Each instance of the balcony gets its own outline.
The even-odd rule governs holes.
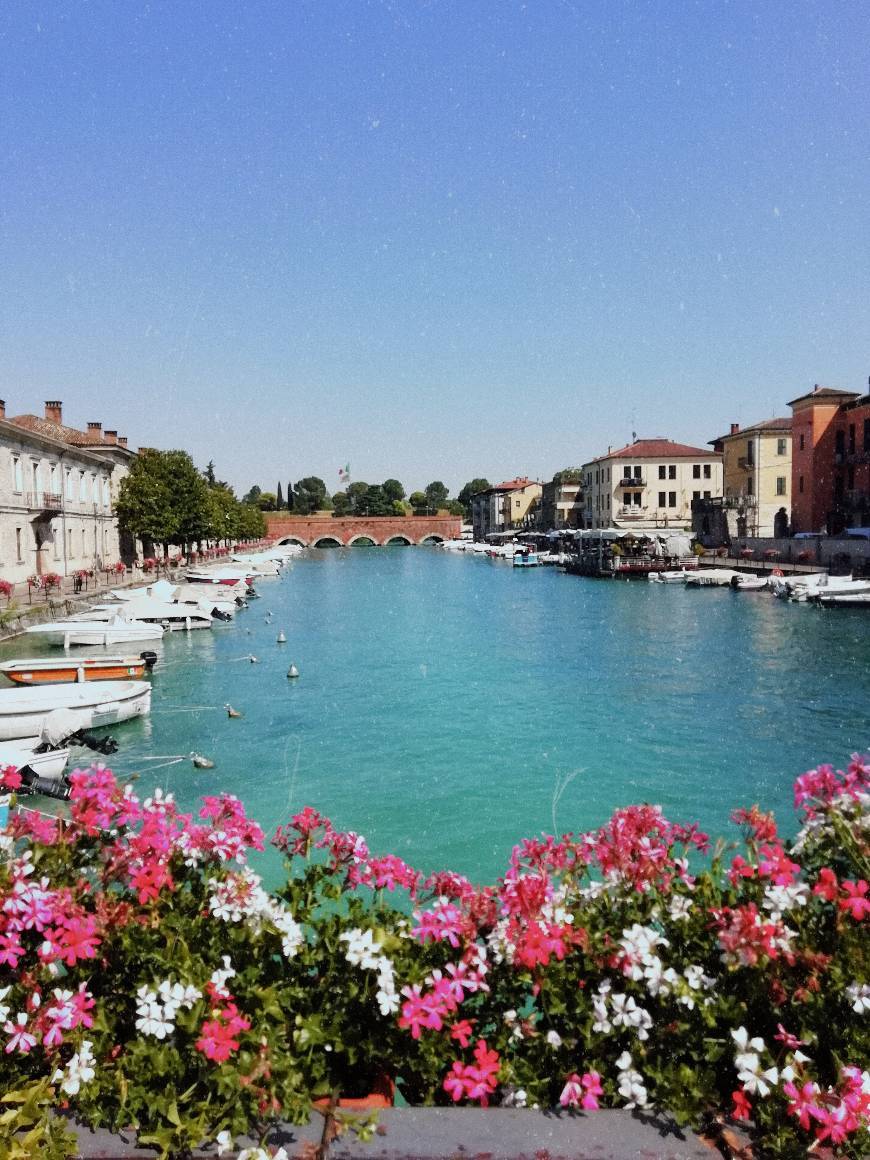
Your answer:
[[[648,508],[645,506],[627,505],[619,507],[615,510],[616,517],[622,519],[645,519]]]
[[[647,485],[645,479],[636,477],[625,477],[618,481],[616,485],[619,488],[643,488]]]
[[[746,456],[738,457],[737,464],[739,469],[750,470],[754,470],[755,464],[753,458]]]
[[[39,511],[44,518],[49,518],[60,513],[62,509],[62,497],[60,493],[40,491],[25,492],[23,496],[25,505],[30,511]]]
[[[756,508],[758,503],[757,496],[753,494],[745,494],[736,496],[701,498],[691,500],[691,511],[696,512],[711,512],[717,510],[735,510],[739,512]]]

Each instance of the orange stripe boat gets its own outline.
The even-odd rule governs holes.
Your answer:
[[[35,685],[112,680],[141,680],[153,667],[158,655],[150,650],[135,656],[109,656],[105,657],[57,659],[35,658],[0,663],[0,672],[17,685]]]

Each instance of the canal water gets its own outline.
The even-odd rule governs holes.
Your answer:
[[[123,777],[137,775],[142,793],[158,786],[172,791],[185,809],[195,809],[199,796],[225,789],[238,795],[268,833],[307,803],[328,814],[337,826],[362,832],[374,850],[395,852],[426,871],[448,865],[481,881],[499,874],[515,841],[543,830],[581,830],[602,824],[615,807],[642,801],[659,803],[674,820],[699,820],[713,836],[729,833],[729,811],[754,802],[776,810],[787,830],[794,830],[790,787],[794,776],[825,760],[842,766],[850,752],[870,746],[870,642],[866,613],[789,604],[765,594],[585,579],[547,568],[525,569],[434,548],[313,551],[281,577],[258,581],[260,596],[230,624],[166,638],[155,674],[152,717],[115,728],[121,750],[107,763]],[[1,649],[7,657],[41,650],[20,638]],[[186,757],[194,750],[216,761],[212,770],[195,769]],[[261,867],[272,882],[278,877],[277,855]],[[291,663],[299,668],[299,680],[287,679]],[[229,719],[226,703],[244,715]]]

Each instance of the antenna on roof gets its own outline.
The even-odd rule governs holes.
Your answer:
[[[634,408],[633,408],[630,415],[631,420],[632,432],[631,431],[632,439],[632,443],[637,442],[637,434],[635,429],[636,425],[636,413]]]

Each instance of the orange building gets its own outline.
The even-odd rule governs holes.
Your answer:
[[[811,392],[792,401],[792,528],[794,532],[825,532],[836,534],[850,526],[868,526],[870,519],[870,395],[817,386]]]

